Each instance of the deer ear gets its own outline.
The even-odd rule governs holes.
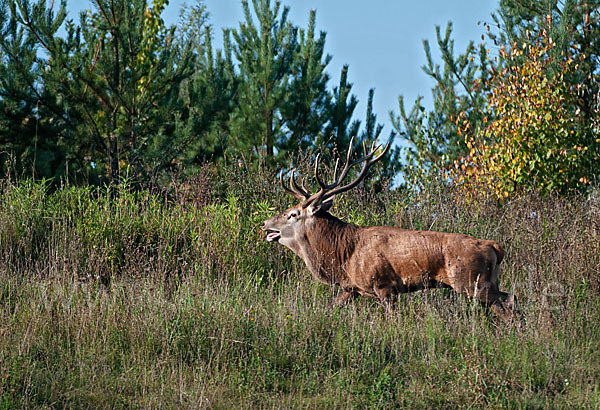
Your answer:
[[[308,210],[311,215],[313,215],[321,211],[327,212],[332,206],[334,201],[335,197],[331,197],[325,201],[314,205],[310,205]]]

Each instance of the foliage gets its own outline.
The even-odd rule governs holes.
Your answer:
[[[330,96],[327,87],[330,75],[324,70],[331,60],[331,55],[325,53],[325,45],[326,33],[322,30],[316,39],[316,10],[311,10],[307,29],[298,28],[298,47],[294,57],[292,72],[293,76],[288,88],[287,102],[281,107],[281,116],[285,122],[288,135],[284,142],[280,142],[280,155],[296,154],[298,150],[305,150],[313,145],[315,140],[322,131],[323,127],[329,119],[326,108],[330,100]]]
[[[164,22],[160,16],[168,4],[168,0],[152,0],[152,8],[147,5],[144,13],[143,26],[144,28],[142,41],[143,45],[142,49],[137,58],[137,63],[141,65],[148,63],[153,64],[157,63],[156,57],[160,51],[161,46],[164,42],[166,37],[169,33],[165,26]],[[142,76],[139,82],[138,87],[142,90],[149,85],[150,78]]]
[[[493,192],[497,197],[502,198],[524,191],[534,190],[546,195],[552,192],[567,193],[584,188],[597,176],[597,165],[600,158],[600,138],[590,129],[591,124],[577,107],[577,101],[582,94],[582,84],[573,85],[564,80],[572,74],[580,62],[571,57],[558,61],[551,55],[555,45],[551,38],[541,37],[539,44],[519,46],[515,44],[509,52],[502,51],[502,57],[507,59],[507,67],[498,72],[493,80],[494,88],[489,96],[488,123],[480,130],[466,130],[466,142],[471,150],[469,155],[461,160],[454,173],[453,180],[469,190],[477,189],[482,185]],[[549,67],[557,67],[560,71],[548,73]]]
[[[357,119],[353,119],[353,114],[359,100],[351,92],[353,84],[348,81],[348,65],[344,65],[341,70],[339,84],[333,90],[331,98],[327,101],[325,118],[327,119],[324,129],[318,136],[313,146],[319,150],[326,161],[333,163],[338,159],[345,160],[345,155],[350,146],[350,141],[354,140],[354,150],[359,154],[363,152],[363,143],[368,146],[376,141],[381,141],[383,145],[389,142],[392,146],[387,154],[374,166],[375,170],[370,173],[376,178],[375,183],[379,186],[390,184],[393,177],[397,174],[400,162],[401,150],[393,145],[396,140],[397,134],[392,130],[387,138],[382,141],[381,135],[384,126],[377,122],[377,114],[373,112],[374,89],[369,89],[364,123]],[[364,125],[362,131],[360,125]]]
[[[476,52],[471,43],[465,53],[454,58],[450,24],[444,37],[437,29],[437,40],[444,67],[443,73],[432,61],[429,44],[425,41],[425,51],[428,62],[423,71],[435,80],[433,110],[427,111],[419,98],[410,112],[405,109],[403,98],[399,98],[399,114],[391,114],[394,127],[406,141],[407,174],[410,182],[420,182],[448,172],[458,160],[466,167],[471,149],[482,142],[469,142],[475,131],[489,127],[483,121],[493,122],[497,110],[489,105],[496,97],[490,93],[497,84],[490,83],[491,77],[513,64],[517,72],[527,59],[521,57],[507,58],[502,54],[490,61],[489,50],[495,46],[502,50],[513,50],[513,44],[535,46],[541,37],[552,38],[553,46],[545,50],[546,56],[543,72],[547,79],[537,78],[539,82],[563,80],[564,86],[576,93],[576,97],[568,96],[558,104],[563,106],[565,115],[573,116],[576,130],[564,140],[563,152],[589,147],[585,154],[577,153],[578,161],[554,169],[537,170],[542,173],[561,172],[551,177],[532,175],[530,179],[545,178],[543,192],[564,192],[584,187],[586,180],[590,178],[589,166],[582,163],[592,160],[598,120],[598,97],[600,93],[600,83],[597,78],[600,44],[596,40],[600,32],[600,21],[597,17],[600,4],[599,0],[589,1],[577,0],[565,2],[553,0],[500,0],[497,12],[492,14],[493,23],[484,25],[491,45],[480,44]],[[529,159],[522,163],[515,163],[514,178],[532,164]],[[516,146],[529,136],[519,135],[511,144]],[[458,133],[469,127],[470,138],[466,139]],[[502,196],[516,189],[501,188]],[[565,70],[565,62],[574,61]],[[523,185],[518,190],[533,188]],[[496,167],[508,167],[507,162]],[[492,138],[488,136],[480,136],[483,140]],[[457,182],[455,172],[452,181]],[[479,61],[474,63],[478,53]],[[552,145],[557,149],[559,143]],[[554,132],[547,128],[545,132]]]
[[[180,92],[182,103],[181,111],[176,119],[175,138],[185,142],[175,161],[179,168],[191,174],[207,161],[215,162],[224,158],[228,142],[230,117],[235,106],[239,79],[235,72],[230,43],[226,36],[223,50],[214,51],[212,26],[208,22],[209,17],[205,6],[200,5],[183,9],[180,19],[181,34],[180,41],[184,44],[191,44],[196,57],[194,71],[191,77],[182,82]]]
[[[12,175],[30,174],[48,178],[64,174],[69,165],[69,160],[73,158],[73,150],[70,144],[72,134],[69,127],[69,120],[57,106],[57,97],[48,89],[39,83],[40,72],[44,67],[38,64],[37,52],[38,48],[37,40],[23,31],[14,15],[11,15],[4,1],[0,5],[0,175]],[[71,169],[78,169],[77,164],[71,163]],[[48,104],[40,103],[47,100]]]
[[[34,104],[45,107],[65,122],[63,126],[69,139],[65,142],[73,156],[73,161],[83,172],[118,182],[123,168],[131,167],[130,172],[141,178],[146,178],[158,169],[164,168],[171,160],[168,154],[179,142],[167,137],[174,124],[174,113],[177,109],[179,83],[191,74],[191,56],[187,47],[176,48],[173,41],[174,29],[164,30],[159,16],[165,4],[158,2],[151,11],[146,0],[126,1],[94,1],[94,12],[88,10],[81,13],[78,26],[66,18],[66,4],[62,2],[57,12],[43,0],[33,3],[23,0],[7,1],[10,18],[2,24],[3,35],[0,45],[8,60],[19,67],[14,73],[23,78],[35,99]],[[21,53],[16,48],[24,40],[34,54],[30,55],[30,67],[19,65]],[[64,39],[57,34],[62,27],[67,31]],[[2,9],[6,14],[6,3]]]
[[[349,67],[347,64],[342,67],[339,84],[333,88],[332,98],[327,107],[327,117],[329,120],[323,133],[320,137],[316,144],[327,151],[331,151],[339,146],[343,148],[348,146],[352,137],[358,135],[360,124],[359,120],[352,120],[353,114],[358,102],[357,97],[351,93],[353,84],[348,81],[348,75]]]
[[[251,2],[243,1],[244,19],[237,28],[224,30],[224,58],[214,66],[220,72],[207,77],[212,79],[227,78],[219,95],[224,95],[221,115],[211,134],[215,145],[223,149],[214,152],[230,160],[242,157],[255,166],[287,166],[321,149],[329,159],[348,149],[352,136],[360,144],[377,140],[383,128],[372,109],[374,90],[369,91],[364,128],[361,132],[361,120],[352,120],[358,100],[351,92],[352,84],[348,82],[348,66],[343,66],[339,85],[330,93],[327,89],[329,78],[326,68],[332,57],[325,53],[325,32],[316,33],[316,11],[311,11],[306,28],[299,27],[288,19],[289,9],[278,1],[255,0]],[[382,182],[390,180],[399,159],[398,153],[393,149],[392,154],[379,166],[383,171]],[[392,141],[396,135],[392,132],[387,141]],[[204,118],[190,115],[189,119]]]
[[[433,60],[428,40],[423,42],[427,63],[422,70],[435,81],[432,89],[433,109],[428,113],[422,103],[422,97],[418,97],[410,111],[406,112],[403,96],[399,97],[399,113],[390,112],[390,117],[393,127],[405,141],[405,171],[411,182],[421,183],[450,168],[455,160],[463,156],[468,150],[459,131],[461,124],[465,121],[475,125],[481,124],[484,116],[488,81],[491,64],[485,44],[480,44],[477,48],[471,40],[464,53],[455,56],[452,36],[452,23],[448,23],[443,37],[439,26],[436,27],[437,44],[439,48],[443,64],[443,70]]]
[[[600,92],[600,85],[596,76],[600,67],[598,57],[600,53],[600,44],[596,40],[600,35],[600,20],[598,16],[600,0],[573,0],[565,2],[553,0],[502,0],[499,4],[498,11],[491,15],[498,29],[497,32],[491,32],[490,37],[497,45],[504,46],[508,51],[513,43],[519,44],[526,43],[535,44],[540,37],[552,37],[554,47],[548,51],[553,59],[548,68],[555,74],[562,71],[561,62],[569,58],[578,61],[563,78],[571,85],[578,87],[578,98],[573,102],[583,121],[591,122],[595,121],[597,111],[597,99]]]
[[[81,13],[78,23],[68,19],[64,1],[59,5],[41,0],[5,0],[0,6],[0,145],[2,172],[37,177],[57,177],[97,184],[108,182],[116,184],[126,177],[133,178],[142,185],[167,185],[171,174],[183,171],[190,175],[207,162],[214,162],[216,167],[244,156],[252,166],[286,167],[288,159],[312,154],[315,149],[346,149],[352,136],[360,141],[376,139],[382,131],[372,110],[373,91],[370,92],[364,130],[360,130],[360,121],[352,119],[358,99],[350,93],[351,85],[347,80],[347,66],[343,68],[341,84],[331,92],[328,88],[329,74],[325,71],[331,58],[325,51],[325,32],[316,32],[316,11],[311,11],[306,28],[298,26],[288,19],[289,9],[277,1],[263,0],[243,1],[244,19],[237,28],[225,30],[222,49],[215,47],[208,11],[202,1],[191,7],[183,7],[179,26],[166,27],[161,16],[168,2],[140,0],[134,2],[94,0],[92,9]],[[393,174],[398,155],[391,155],[382,166],[387,180]]]
[[[284,121],[279,111],[285,100],[297,45],[297,29],[287,18],[289,11],[288,7],[281,8],[279,1],[271,8],[271,0],[253,0],[252,4],[258,23],[254,22],[248,1],[242,1],[245,21],[240,23],[239,29],[225,32],[227,36],[232,35],[234,39],[233,51],[239,63],[239,74],[242,84],[238,97],[239,104],[234,112],[230,127],[232,135],[231,144],[241,151],[251,151],[259,157],[274,156],[278,140],[284,138]]]
[[[230,150],[237,155],[250,153],[253,157],[270,164],[275,160],[281,164],[289,158],[297,158],[299,153],[315,147],[325,138],[330,138],[323,133],[332,130],[328,124],[334,121],[349,122],[354,108],[338,111],[338,119],[330,117],[332,98],[327,89],[329,75],[325,70],[332,57],[325,53],[325,33],[316,34],[316,12],[311,10],[307,29],[298,27],[288,20],[289,7],[282,7],[278,0],[272,5],[270,0],[252,0],[252,10],[248,1],[242,1],[245,19],[236,30],[226,30],[226,36],[233,36],[233,50],[237,63],[237,76],[239,81],[237,101],[229,122],[230,138]],[[346,148],[349,141],[333,135],[334,144]]]

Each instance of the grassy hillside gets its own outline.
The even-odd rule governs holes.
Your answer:
[[[501,289],[516,293],[523,315],[522,321],[507,326],[475,302],[442,289],[403,295],[390,316],[374,300],[360,299],[348,308],[333,308],[328,305],[338,290],[316,283],[301,261],[281,246],[266,244],[259,222],[292,203],[268,177],[234,170],[224,183],[207,178],[178,186],[171,197],[121,188],[118,192],[93,188],[65,187],[50,193],[44,183],[4,183],[0,191],[0,408],[41,407],[123,407],[310,408],[474,407],[517,408],[600,407],[600,199],[587,198],[561,199],[520,198],[501,207],[485,202],[465,203],[439,186],[410,199],[398,192],[377,195],[360,189],[342,198],[332,213],[357,224],[387,224],[409,228],[461,232],[498,241],[507,251],[501,274]]]

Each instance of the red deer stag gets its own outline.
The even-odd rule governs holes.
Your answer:
[[[502,248],[494,241],[478,239],[463,234],[408,230],[394,227],[380,226],[358,227],[344,222],[329,213],[335,196],[352,189],[360,183],[371,166],[385,155],[389,148],[389,144],[375,157],[381,146],[371,146],[369,152],[364,144],[364,157],[352,161],[353,151],[351,142],[344,167],[338,177],[336,164],[332,184],[325,184],[319,175],[319,154],[315,161],[314,176],[321,190],[313,194],[307,191],[303,184],[297,185],[292,169],[289,187],[285,185],[282,173],[279,179],[283,188],[301,202],[297,205],[263,222],[261,229],[267,232],[267,241],[280,243],[290,249],[305,262],[308,268],[319,281],[341,287],[342,291],[335,301],[337,305],[345,304],[360,295],[378,298],[387,310],[391,299],[397,294],[435,287],[450,287],[455,291],[475,298],[486,304],[506,322],[513,317],[513,297],[498,288],[499,267],[504,255]],[[358,164],[363,164],[357,177],[347,185],[341,185],[351,168]]]

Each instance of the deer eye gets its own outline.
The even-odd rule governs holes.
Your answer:
[[[288,215],[288,219],[291,218],[295,218],[297,217],[297,213],[296,212],[292,212]]]

